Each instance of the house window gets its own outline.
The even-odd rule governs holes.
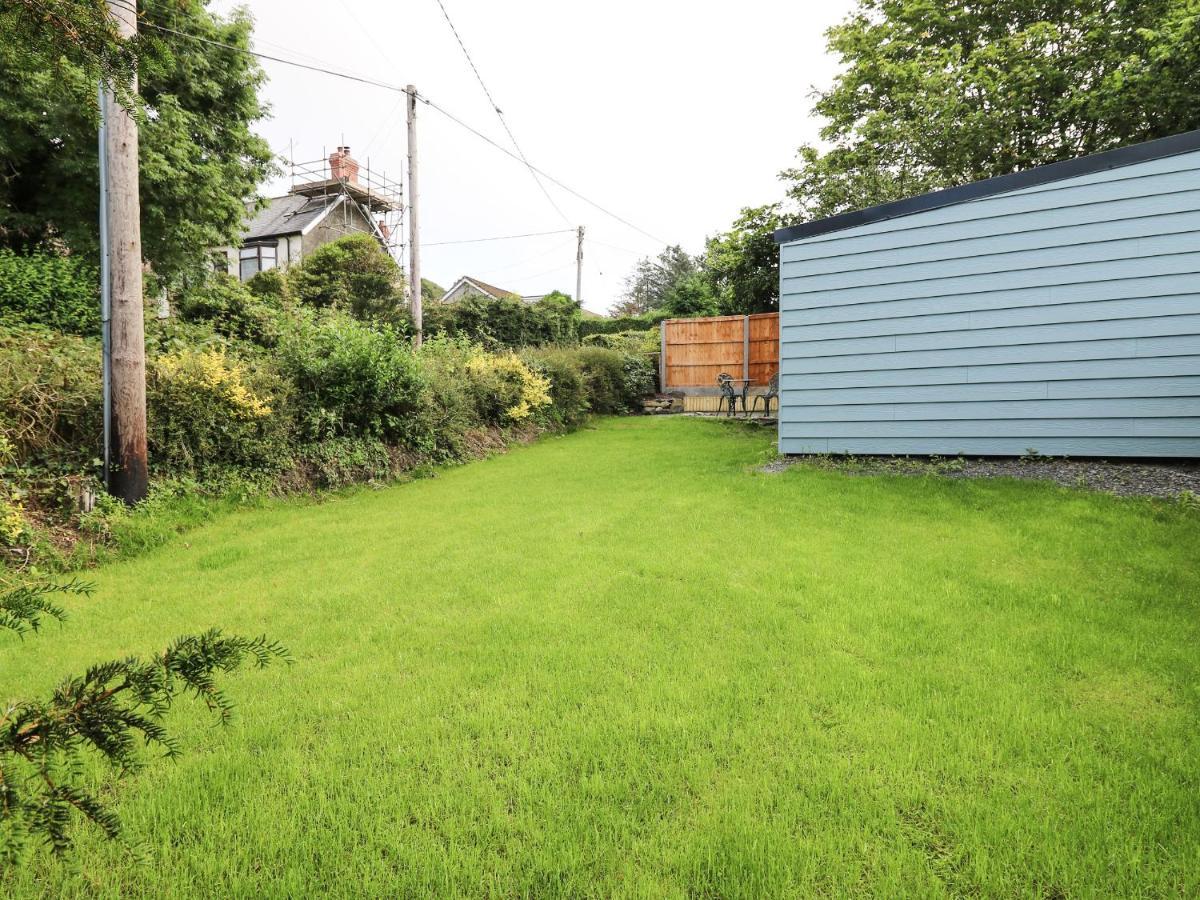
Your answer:
[[[276,267],[276,244],[264,245],[244,246],[239,253],[239,276],[241,281],[247,281],[259,272],[268,270]]]

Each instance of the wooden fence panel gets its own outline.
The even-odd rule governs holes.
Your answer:
[[[665,320],[662,324],[662,378],[664,391],[694,388],[716,390],[716,376],[724,371],[736,378],[749,377],[755,382],[752,388],[765,385],[778,369],[779,347],[779,323],[777,312],[747,316],[734,316]]]
[[[778,313],[765,313],[748,316],[749,344],[749,366],[748,377],[754,380],[752,387],[765,386],[779,369],[779,337],[780,333]]]

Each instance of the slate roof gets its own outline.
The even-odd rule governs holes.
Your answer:
[[[242,240],[247,241],[259,240],[282,235],[299,233],[341,199],[339,195],[311,197],[291,194],[269,199],[266,205],[251,217]]]

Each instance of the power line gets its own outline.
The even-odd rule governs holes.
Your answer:
[[[548,181],[624,225],[665,246],[670,246],[668,242],[643,229],[571,188],[539,168],[530,164],[529,167]],[[521,161],[519,157],[477,129],[470,125],[424,95],[419,94],[418,98],[424,103],[475,135],[511,158]]]
[[[554,254],[563,253],[569,248],[573,248],[574,240],[563,243],[561,242],[547,250],[513,263],[501,267],[490,269],[478,275],[483,278],[489,278],[499,273],[506,272],[521,268],[533,262]]]
[[[424,95],[417,93],[418,99],[453,122],[516,161],[520,162],[551,183],[625,226],[665,246],[670,246],[668,242],[632,223],[565,184],[511,151]],[[407,93],[406,88],[373,79],[321,66],[312,65],[216,41],[145,21],[144,26],[149,28],[254,57],[353,81],[399,93]]]
[[[144,22],[143,25],[152,29],[197,41],[202,43],[283,64],[370,85],[387,90],[405,92],[403,88],[370,78],[319,66],[275,56],[213,40],[149,22]]]
[[[568,225],[572,224],[553,199],[528,160],[516,139],[501,110],[491,94],[451,18],[442,0],[436,0],[443,15],[484,93],[495,112],[521,160],[529,171],[531,176],[550,204],[558,214]]]
[[[437,246],[511,240],[522,238],[537,237],[570,233],[574,233],[575,229],[564,229],[554,231],[490,237],[434,242],[422,242],[422,247]]]

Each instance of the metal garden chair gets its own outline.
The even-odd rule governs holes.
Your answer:
[[[770,410],[771,400],[778,397],[779,387],[779,374],[777,371],[769,381],[767,391],[760,395],[756,395],[750,409],[752,415],[761,398],[764,402],[764,417],[770,417]]]
[[[727,415],[736,415],[737,402],[740,395],[733,385],[733,377],[726,373],[720,373],[717,377],[717,382],[718,386],[721,391],[722,399],[721,407],[727,411]],[[743,409],[745,408],[744,399],[743,397]]]

